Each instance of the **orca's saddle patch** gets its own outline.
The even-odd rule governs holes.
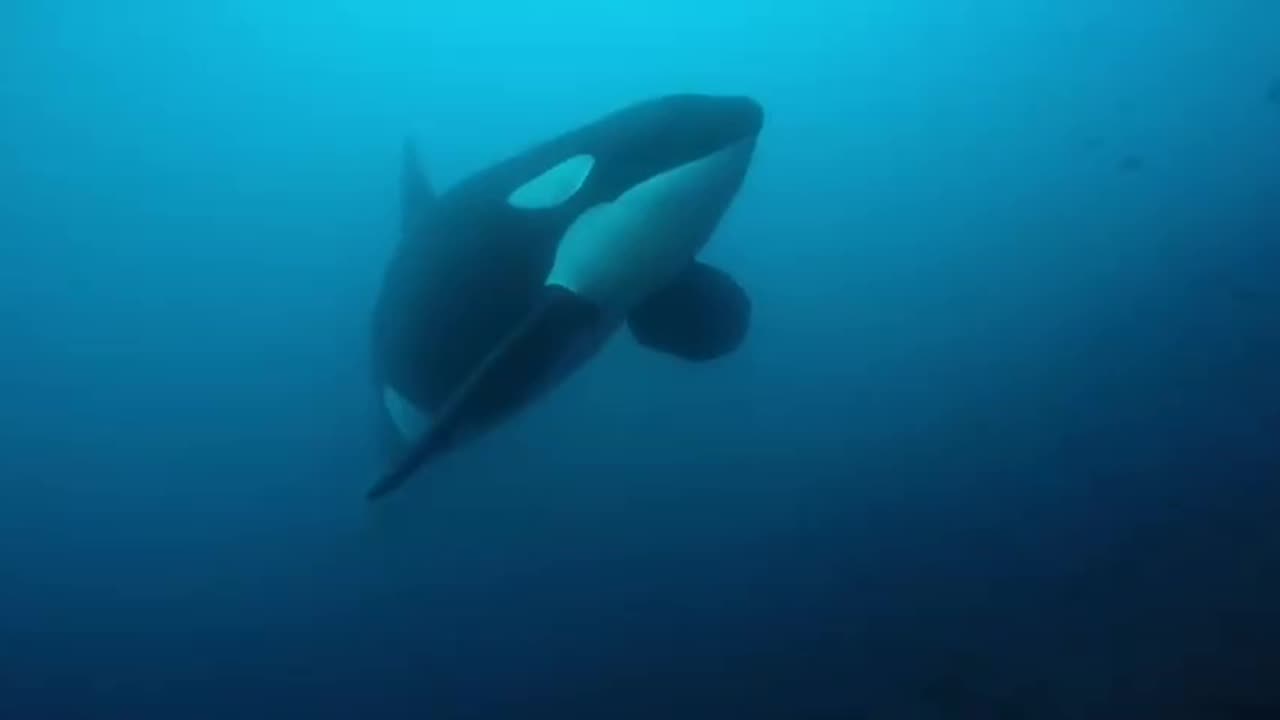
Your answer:
[[[630,312],[628,319],[630,331],[639,343],[647,347],[691,361],[707,361],[724,356],[735,350],[744,340],[750,324],[751,302],[745,291],[725,272],[700,262],[694,262],[670,283],[652,294]]]

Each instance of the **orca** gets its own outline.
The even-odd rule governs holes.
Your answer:
[[[623,324],[641,345],[694,363],[714,360],[732,352],[745,340],[752,308],[748,295],[729,274],[696,259],[744,183],[764,121],[763,106],[748,96],[672,94],[635,102],[482,170],[438,195],[428,180],[414,142],[405,141],[401,171],[401,238],[386,266],[374,306],[372,340],[373,379],[385,436],[393,459],[389,470],[366,494],[369,499],[384,497],[403,485],[420,467],[504,421],[549,391],[589,360]]]

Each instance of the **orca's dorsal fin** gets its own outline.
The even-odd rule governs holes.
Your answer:
[[[402,237],[407,239],[413,235],[422,219],[435,201],[435,193],[423,169],[416,143],[412,138],[406,138],[402,149],[401,193]]]

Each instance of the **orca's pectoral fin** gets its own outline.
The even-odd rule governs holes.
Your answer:
[[[458,388],[438,413],[434,422],[402,458],[368,493],[369,500],[383,497],[400,487],[421,467],[457,446],[467,436],[492,425],[525,405],[577,360],[594,348],[599,339],[601,313],[595,305],[563,288],[547,287],[543,298],[522,324],[503,341]]]
[[[630,312],[627,324],[639,344],[691,361],[704,361],[719,358],[735,350],[744,340],[750,323],[751,301],[747,294],[727,273],[701,262],[694,262],[670,283],[652,294]]]

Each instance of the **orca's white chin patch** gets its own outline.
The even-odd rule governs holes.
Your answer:
[[[665,284],[686,267],[712,233],[743,179],[755,146],[755,137],[749,137],[711,154],[666,171],[628,189],[614,201],[596,205],[583,212],[564,234],[546,284],[561,286],[608,309],[624,313],[651,292]]]
[[[579,154],[565,160],[525,183],[512,192],[508,198],[508,203],[514,207],[528,210],[549,209],[559,206],[574,196],[583,186],[595,165],[595,158],[588,154]]]
[[[422,435],[428,428],[428,418],[426,414],[416,408],[410,401],[389,385],[384,385],[383,390],[383,404],[389,418],[399,434],[405,441],[413,441]]]

